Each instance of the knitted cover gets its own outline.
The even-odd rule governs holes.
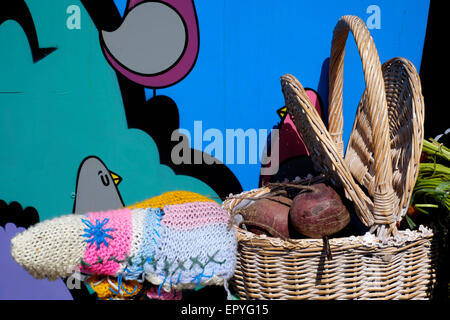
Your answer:
[[[227,230],[229,216],[217,203],[201,195],[185,191],[173,191],[125,208],[99,212],[90,212],[83,215],[68,215],[44,221],[15,236],[12,240],[12,257],[36,278],[47,278],[51,280],[69,276],[76,270],[89,275],[110,276],[119,279],[119,285],[131,280],[141,283],[145,280],[168,292],[172,289],[194,288],[199,285],[221,285],[233,275],[236,262],[237,241],[233,230]],[[131,292],[128,287],[124,292]]]
[[[85,283],[96,292],[98,299],[103,300],[119,300],[130,299],[136,296],[142,289],[143,285],[137,281],[131,280],[125,280],[113,278],[112,279],[108,276],[102,276],[94,275],[86,279]]]

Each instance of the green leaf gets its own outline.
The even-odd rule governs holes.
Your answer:
[[[411,229],[415,229],[417,226],[410,217],[406,214],[405,217],[408,224],[410,228]]]
[[[415,204],[414,207],[417,208],[439,208],[439,206],[435,204]]]
[[[416,207],[416,211],[417,210],[422,213],[429,215],[429,212],[419,207]]]
[[[443,182],[436,187],[436,190],[439,192],[441,192],[445,194],[446,193],[450,191],[449,189],[450,185],[450,181],[447,181]]]

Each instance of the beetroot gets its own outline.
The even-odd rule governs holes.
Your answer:
[[[322,238],[324,241],[324,245],[327,252],[328,259],[331,259],[331,253],[328,242],[328,236],[332,235],[342,230],[350,221],[350,216],[349,212],[343,203],[341,198],[332,187],[322,183],[310,186],[311,191],[298,194],[294,199],[290,210],[289,217],[293,227],[299,232],[304,235],[313,238]]]
[[[289,230],[288,226],[289,220],[289,212],[292,201],[291,199],[281,196],[276,196],[272,197],[264,198],[255,201],[247,210],[244,217],[248,230],[256,234],[268,233],[269,234],[276,237],[280,236],[287,238],[289,237]]]
[[[291,223],[296,230],[302,234],[312,238],[320,238],[332,235],[342,230],[350,221],[350,215],[347,209],[343,203],[340,197],[333,188],[322,183],[310,186],[313,191],[301,193],[294,198],[289,215]]]

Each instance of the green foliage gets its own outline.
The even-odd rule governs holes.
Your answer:
[[[432,220],[438,223],[441,228],[446,231],[448,230],[450,211],[450,149],[432,139],[428,141],[425,139],[422,151],[426,158],[420,165],[418,177],[414,188],[411,200],[411,205],[420,212],[428,215],[432,215]],[[410,227],[414,229],[414,222],[408,216],[407,220]]]
[[[449,249],[449,240],[448,233],[450,217],[450,149],[434,140],[424,141],[422,152],[423,161],[420,164],[418,177],[413,192],[411,203],[414,209],[430,218],[430,220],[433,224],[437,236],[439,240],[439,255],[437,263],[437,279],[435,293],[435,299],[449,299],[450,295],[450,282],[448,270],[450,264]],[[406,215],[406,220],[410,228],[415,229],[417,225],[412,218]]]

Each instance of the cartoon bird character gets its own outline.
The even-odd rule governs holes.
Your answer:
[[[124,207],[123,201],[117,186],[122,180],[120,176],[109,170],[101,159],[95,156],[89,156],[83,160],[79,167],[76,186],[76,193],[73,212],[79,214],[83,214],[87,212],[98,211]]]

